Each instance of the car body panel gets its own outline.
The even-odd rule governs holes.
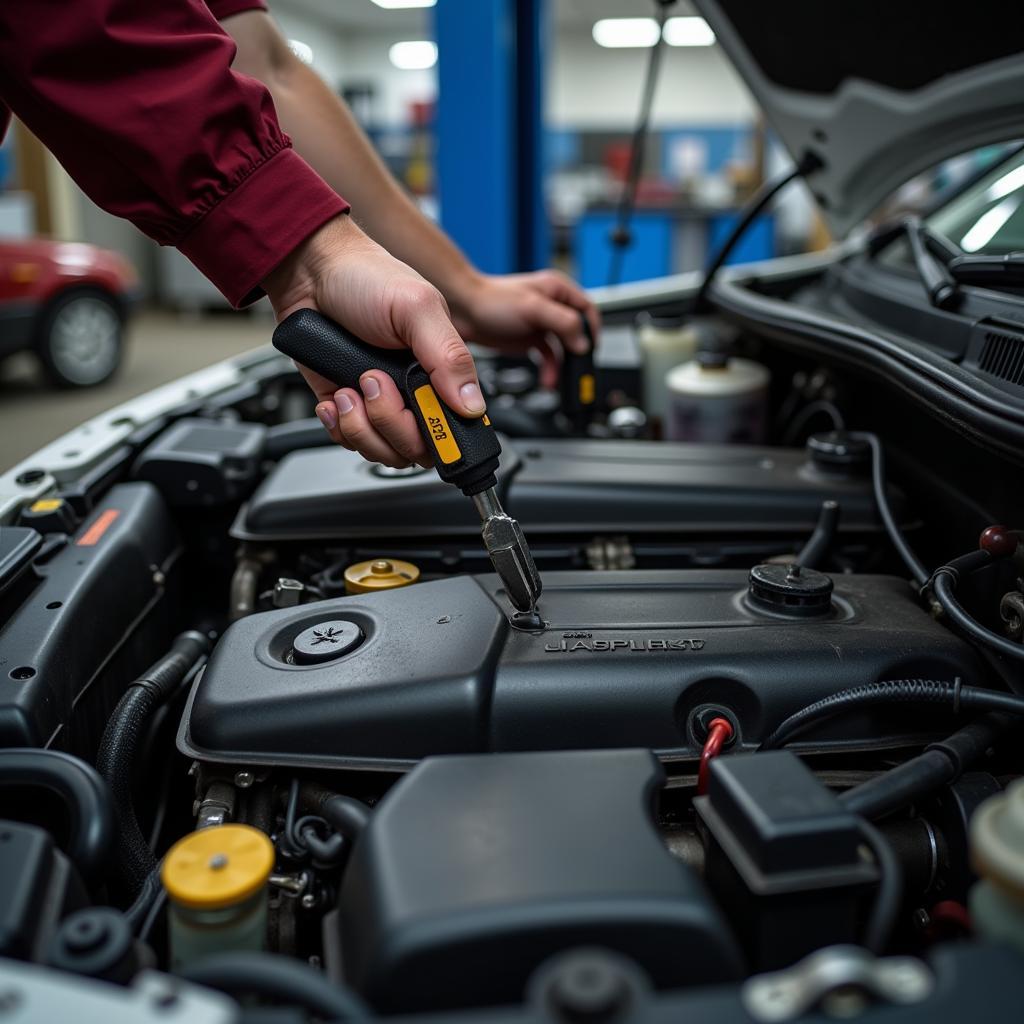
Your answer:
[[[797,162],[812,153],[822,164],[808,179],[831,230],[840,238],[904,182],[949,157],[988,144],[1019,138],[1024,120],[1024,8],[983,0],[967,9],[951,5],[923,8],[918,5],[753,4],[746,0],[694,0],[731,61],[752,92],[784,145]]]

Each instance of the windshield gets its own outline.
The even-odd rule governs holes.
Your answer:
[[[1024,150],[1020,150],[1009,160],[1000,164],[942,208],[927,218],[927,225],[944,235],[968,253],[1004,254],[1008,252],[1024,250]]]

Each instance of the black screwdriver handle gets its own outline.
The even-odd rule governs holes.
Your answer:
[[[436,470],[442,479],[461,488],[466,495],[473,495],[494,486],[501,447],[489,418],[466,418],[452,411],[436,393],[425,370],[407,350],[385,349],[369,345],[320,313],[309,309],[301,309],[290,315],[275,329],[272,340],[278,350],[341,387],[359,388],[359,377],[371,369],[385,372],[394,380],[408,407],[413,412],[429,450],[433,452]]]
[[[565,350],[561,372],[561,399],[563,411],[577,429],[585,428],[592,418],[596,400],[596,384],[594,354],[595,339],[588,318],[581,312],[580,316],[583,332],[588,342],[587,352],[580,354]]]

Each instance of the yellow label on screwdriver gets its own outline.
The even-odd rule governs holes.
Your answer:
[[[458,461],[462,457],[462,453],[451,431],[443,408],[433,388],[428,384],[417,388],[413,393],[437,453],[442,462],[447,465]]]
[[[583,374],[579,379],[579,399],[582,404],[587,405],[592,404],[595,399],[595,377],[591,374]]]

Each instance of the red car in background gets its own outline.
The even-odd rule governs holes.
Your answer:
[[[35,352],[52,382],[61,387],[88,387],[107,381],[121,364],[126,316],[136,296],[139,281],[133,267],[119,254],[87,244],[31,239],[0,241],[0,359],[23,350]]]

